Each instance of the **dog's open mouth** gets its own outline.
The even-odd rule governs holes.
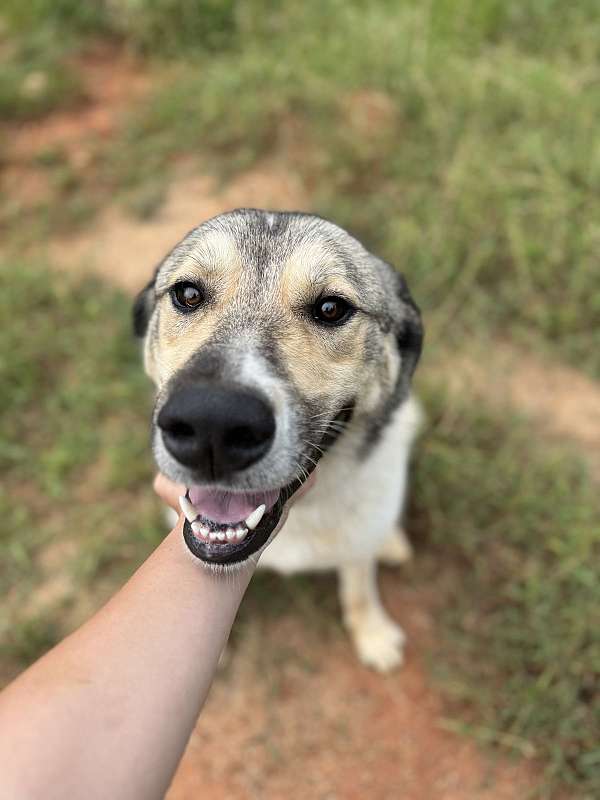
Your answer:
[[[253,493],[232,492],[199,486],[191,486],[180,500],[181,509],[186,519],[184,527],[184,539],[191,552],[204,562],[219,565],[232,564],[242,562],[266,544],[280,520],[286,504],[303,484],[299,479],[282,488]]]

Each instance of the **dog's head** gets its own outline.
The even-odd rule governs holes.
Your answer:
[[[365,458],[395,409],[405,400],[421,348],[423,335],[419,312],[402,277],[337,225],[309,214],[240,209],[209,220],[190,232],[159,265],[154,278],[135,301],[134,314],[135,333],[144,338],[145,367],[158,389],[153,421],[153,449],[158,466],[165,475],[189,488],[181,504],[188,521],[183,533],[190,550],[203,561],[221,565],[242,562],[265,545],[276,528],[287,502],[306,480],[325,451],[351,427]]]

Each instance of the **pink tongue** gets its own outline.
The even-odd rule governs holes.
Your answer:
[[[273,507],[279,495],[279,490],[255,493],[236,493],[202,487],[191,486],[189,490],[189,496],[192,503],[201,515],[219,523],[233,523],[243,521],[261,504],[265,504],[267,512]]]

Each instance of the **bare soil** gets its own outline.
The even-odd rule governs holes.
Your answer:
[[[48,252],[53,262],[59,266],[74,271],[90,270],[108,278],[129,292],[138,291],[151,278],[154,268],[184,234],[204,220],[235,207],[267,207],[293,209],[307,208],[308,204],[300,178],[276,162],[271,162],[243,174],[224,187],[220,187],[214,178],[196,175],[190,176],[186,165],[180,165],[179,171],[183,177],[172,184],[160,209],[151,220],[141,221],[113,207],[101,214],[91,229],[77,235],[54,240],[48,243]]]
[[[437,630],[432,602],[423,591],[405,587],[399,570],[386,570],[382,580],[386,604],[409,634],[407,658],[403,669],[385,678],[360,666],[343,632],[327,634],[304,618],[291,614],[246,625],[225,671],[219,675],[168,795],[169,800],[191,800],[197,798],[315,798],[433,800],[506,800],[524,797],[536,785],[538,772],[534,763],[522,759],[518,763],[480,750],[477,746],[444,728],[445,702],[432,684],[423,657]],[[287,164],[272,160],[219,187],[212,178],[188,175],[173,183],[157,216],[146,222],[129,218],[117,208],[108,208],[85,233],[48,242],[48,250],[58,267],[71,270],[92,270],[132,292],[148,281],[154,265],[186,231],[210,216],[237,205],[310,209],[310,199],[299,175]],[[508,400],[558,434],[575,439],[590,453],[600,445],[600,389],[574,370],[543,362],[503,345],[498,347],[498,358],[511,365],[494,371],[495,396],[499,379]],[[130,58],[101,57],[84,65],[90,100],[84,107],[22,128],[14,149],[25,164],[28,154],[55,140],[84,159],[89,135],[110,136],[121,109],[147,89],[147,78]],[[455,362],[450,380],[458,389],[467,385],[485,394],[490,383],[490,360],[466,355]],[[389,109],[378,96],[369,106],[368,114],[387,118]]]
[[[573,368],[549,357],[530,352],[522,346],[494,341],[461,353],[454,357],[451,365],[431,364],[425,368],[440,371],[451,391],[481,398],[486,402],[515,409],[535,421],[537,430],[542,434],[561,440],[567,439],[576,444],[580,453],[588,463],[595,478],[600,479],[600,384]]]
[[[432,685],[420,655],[435,626],[430,605],[416,593],[402,588],[400,577],[388,572],[385,583],[388,604],[410,635],[406,664],[400,672],[385,678],[367,671],[358,662],[343,633],[333,641],[321,641],[306,619],[290,617],[268,622],[257,621],[256,629],[248,628],[225,673],[219,677],[167,797],[171,800],[191,800],[198,797],[225,798],[365,798],[380,800],[386,798],[464,800],[500,800],[524,796],[536,784],[537,768],[523,761],[518,764],[480,752],[476,745],[443,728],[444,701]],[[49,243],[55,262],[68,269],[92,269],[130,291],[138,290],[150,276],[152,267],[186,231],[203,219],[233,207],[251,205],[284,208],[310,208],[300,178],[276,162],[264,164],[219,189],[211,177],[185,177],[173,184],[157,217],[148,223],[134,220],[110,208],[86,234]],[[271,651],[273,660],[265,672],[263,651]],[[285,643],[286,657],[280,657],[281,643]]]
[[[535,784],[536,767],[528,761],[515,762],[481,753],[475,744],[443,729],[445,704],[431,684],[423,660],[426,644],[436,633],[429,600],[421,591],[404,588],[398,571],[387,571],[381,583],[387,606],[404,627],[409,637],[406,663],[400,671],[383,677],[360,666],[343,632],[326,636],[307,620],[289,615],[247,628],[224,675],[219,676],[167,796],[168,800],[274,798],[372,799],[435,800],[512,800],[526,796]]]

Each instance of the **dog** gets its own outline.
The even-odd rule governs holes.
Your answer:
[[[152,424],[152,448],[159,471],[188,489],[180,501],[185,518],[184,539],[191,553],[210,569],[233,570],[249,559],[285,574],[307,570],[338,570],[342,615],[361,662],[383,672],[401,664],[405,636],[380,603],[376,579],[377,560],[398,564],[410,557],[410,546],[398,522],[404,501],[409,453],[420,423],[420,407],[410,392],[411,379],[422,349],[423,329],[420,313],[402,276],[336,224],[309,213],[238,209],[208,220],[191,231],[164,259],[134,304],[134,329],[143,340],[144,366],[157,388]]]

